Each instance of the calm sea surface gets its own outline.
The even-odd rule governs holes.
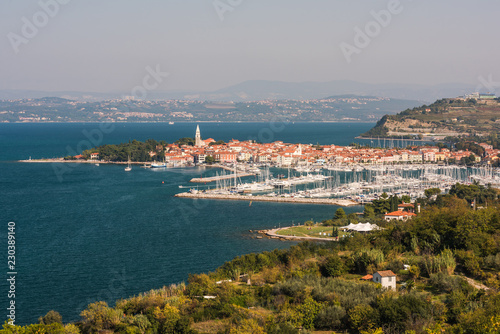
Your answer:
[[[52,309],[62,313],[64,321],[75,321],[87,304],[102,299],[113,305],[115,300],[174,283],[185,281],[189,274],[211,271],[236,256],[248,253],[289,247],[292,243],[263,239],[255,239],[249,231],[313,219],[319,221],[333,216],[337,207],[321,205],[255,203],[251,206],[246,202],[193,200],[173,198],[180,185],[187,185],[190,178],[215,172],[199,168],[154,170],[135,167],[127,174],[120,165],[18,163],[18,159],[61,157],[85,149],[90,145],[119,143],[134,139],[143,140],[150,138],[172,142],[181,137],[194,137],[195,123],[132,123],[107,125],[73,123],[69,124],[0,124],[0,244],[3,274],[7,279],[7,222],[15,222],[16,250],[16,324],[36,323],[37,318]],[[374,124],[356,123],[200,123],[202,137],[228,141],[233,138],[240,140],[254,139],[263,142],[279,140],[292,143],[310,143],[347,145],[355,141],[354,137],[371,128]],[[6,279],[1,279],[0,288],[0,317],[5,319],[9,300]],[[361,207],[347,208],[347,212],[361,211]]]

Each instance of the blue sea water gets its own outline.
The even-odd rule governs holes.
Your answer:
[[[113,165],[29,163],[19,163],[19,159],[65,156],[93,144],[110,144],[150,138],[172,142],[179,138],[194,136],[195,123],[127,123],[110,125],[72,123],[68,124],[0,124],[0,244],[0,257],[4,262],[4,277],[7,278],[7,222],[15,222],[16,248],[16,324],[36,323],[37,318],[52,309],[62,313],[64,321],[78,320],[80,312],[91,302],[105,299],[111,306],[117,300],[162,286],[187,280],[188,274],[212,271],[237,255],[289,247],[293,243],[256,238],[249,231],[311,220],[318,221],[332,217],[337,207],[322,205],[255,203],[182,199],[173,197],[191,178],[214,172],[198,168],[151,170],[134,166],[132,172],[125,173],[122,166]],[[363,123],[297,123],[293,124],[251,123],[200,123],[203,138],[272,141],[347,145],[374,125]],[[0,317],[6,318],[9,301],[7,280],[0,280],[0,310]],[[360,207],[346,208],[347,212],[361,211]]]

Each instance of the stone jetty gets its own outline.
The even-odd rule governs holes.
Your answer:
[[[231,174],[227,175],[221,175],[209,177],[199,178],[194,178],[189,181],[189,182],[198,183],[206,183],[213,182],[219,180],[232,179],[236,176],[234,174]],[[242,177],[251,176],[255,175],[255,173],[251,173],[241,172],[242,173],[237,173],[236,177]]]
[[[223,200],[257,201],[280,203],[314,204],[332,205],[341,206],[350,206],[359,205],[359,203],[350,200],[323,198],[303,198],[262,196],[262,195],[253,196],[234,194],[220,194],[209,192],[199,192],[195,193],[185,192],[174,195],[175,197],[204,199]]]

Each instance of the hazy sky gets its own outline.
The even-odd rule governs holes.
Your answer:
[[[427,84],[454,82],[477,84],[479,75],[500,81],[498,34],[500,30],[500,0],[401,0],[397,7],[397,0],[138,0],[60,0],[59,8],[54,7],[55,0],[29,1],[25,0],[3,0],[0,5],[0,89],[68,90],[102,92],[127,91],[140,84],[148,73],[146,67],[154,68],[158,65],[161,71],[171,73],[157,86],[159,90],[213,90],[248,80],[258,79],[288,81],[325,81],[346,79],[371,83],[393,82]],[[355,42],[355,27],[363,31],[368,28],[371,35],[369,45],[360,38]],[[340,45],[356,48],[348,63]],[[373,12],[393,12],[390,18],[382,15],[383,24],[377,23]],[[53,4],[46,9],[51,15],[44,14],[41,3]],[[27,29],[33,22],[39,25],[38,31]],[[219,4],[219,14],[214,5]]]

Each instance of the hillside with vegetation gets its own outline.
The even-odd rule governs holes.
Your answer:
[[[364,221],[374,222],[384,228],[368,233],[352,233],[338,242],[302,243],[287,249],[240,256],[226,263],[211,273],[190,275],[187,282],[154,290],[116,302],[113,307],[101,301],[91,304],[81,312],[81,319],[74,323],[64,324],[59,314],[53,310],[39,319],[39,323],[22,327],[5,323],[1,334],[24,333],[59,333],[63,334],[112,333],[315,333],[480,333],[500,333],[500,208],[497,189],[477,185],[462,185],[456,184],[447,195],[431,189],[418,201],[423,211],[409,221],[384,221],[382,213],[397,207],[403,198],[384,196],[376,202],[366,206],[363,218],[355,214],[346,215],[341,208],[322,224],[334,230],[351,222]],[[397,274],[397,290],[388,290],[373,282],[360,280],[362,276],[381,270],[391,270]]]
[[[463,99],[455,98],[457,99],[442,99],[437,101],[432,104],[406,110],[395,115],[386,115],[377,122],[376,126],[361,136],[368,137],[384,137],[422,139],[443,139],[447,137],[470,136],[482,136],[500,132],[500,101],[498,98],[489,100]]]

